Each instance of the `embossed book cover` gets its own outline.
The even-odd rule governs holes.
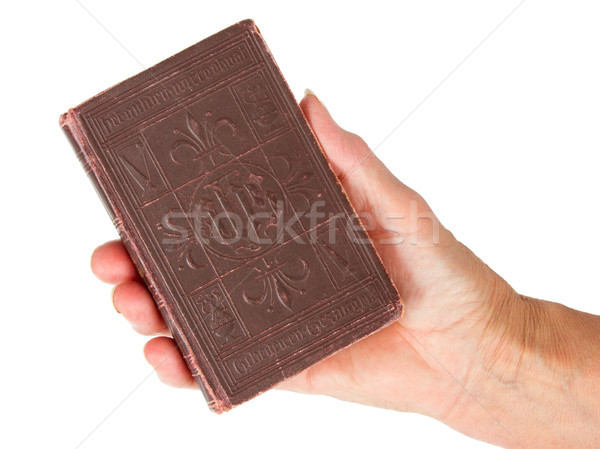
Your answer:
[[[61,123],[114,222],[127,249],[149,289],[191,371],[213,410],[220,413],[253,397],[398,318],[402,302],[320,148],[254,23],[248,19],[228,28],[75,107],[61,117]]]

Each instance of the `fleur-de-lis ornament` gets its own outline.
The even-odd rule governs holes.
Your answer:
[[[260,292],[259,296],[252,296],[246,289],[243,293],[243,298],[248,304],[255,305],[262,305],[266,306],[266,311],[270,313],[274,311],[274,305],[278,303],[288,310],[293,311],[292,306],[294,296],[303,295],[306,291],[299,285],[309,276],[309,265],[304,259],[298,258],[299,266],[294,266],[294,262],[274,263],[272,267],[267,264],[266,269],[258,268],[254,268],[260,272],[255,279],[253,287],[257,287]]]
[[[229,130],[230,136],[235,136],[237,132],[237,128],[233,122],[226,118],[215,119],[210,111],[205,112],[203,124],[201,123],[188,111],[186,114],[186,122],[187,128],[186,132],[176,127],[172,132],[182,137],[171,145],[170,155],[173,162],[181,165],[186,163],[186,158],[182,155],[187,154],[191,154],[191,160],[195,161],[216,151],[224,155],[228,154],[228,150],[223,145],[216,137],[217,131],[222,128]]]
[[[286,188],[289,196],[301,197],[306,203],[310,204],[313,200],[322,197],[315,186],[314,179],[314,173],[306,169],[306,165],[302,163],[298,159],[298,155],[293,156],[285,153],[285,149],[277,148],[282,151],[273,158],[277,160],[279,169],[278,176]]]

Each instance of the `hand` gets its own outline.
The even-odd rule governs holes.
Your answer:
[[[567,439],[569,447],[590,446],[600,422],[599,408],[589,397],[600,369],[596,352],[600,347],[600,323],[598,317],[574,311],[560,305],[521,296],[441,225],[423,198],[395,178],[359,137],[340,128],[315,96],[308,93],[300,105],[356,210],[370,214],[369,233],[406,306],[404,316],[391,325],[282,383],[278,387],[306,393],[323,394],[360,403],[429,415],[470,436],[507,447],[548,447],[559,438]],[[144,354],[163,382],[171,386],[197,388],[154,303],[120,242],[110,242],[96,249],[92,258],[92,270],[102,281],[118,284],[113,293],[114,306],[143,335],[160,334],[147,343]],[[382,244],[391,239],[395,239],[395,244]]]

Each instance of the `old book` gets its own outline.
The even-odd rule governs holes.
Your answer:
[[[222,412],[249,399],[398,318],[402,308],[398,294],[360,223],[254,23],[249,19],[232,26],[84,102],[62,116],[60,122],[110,214],[131,257],[149,289],[195,379],[213,411]]]

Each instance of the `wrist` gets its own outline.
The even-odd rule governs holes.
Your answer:
[[[600,387],[596,379],[600,378],[600,365],[597,361],[597,353],[600,346],[600,318],[570,309],[558,304],[518,295],[508,287],[507,291],[493,299],[483,324],[475,371],[469,379],[462,405],[458,410],[462,422],[478,423],[469,429],[471,436],[510,448],[539,448],[566,447],[592,447],[600,420],[597,404],[600,400]]]

